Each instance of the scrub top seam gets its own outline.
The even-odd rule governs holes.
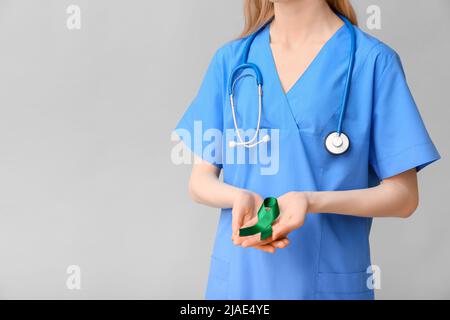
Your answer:
[[[321,213],[319,218],[320,222],[320,234],[319,245],[318,256],[316,264],[316,270],[314,288],[314,295],[316,299],[318,297],[316,296],[320,293],[318,289],[319,282],[319,278],[320,272],[319,270],[320,266],[322,246],[323,232],[323,214]]]
[[[319,243],[318,250],[318,256],[316,264],[316,268],[314,278],[315,276],[314,289],[314,296],[317,300],[317,296],[319,293],[318,287],[319,285],[320,263],[321,259],[323,232],[323,227],[324,223],[323,222],[323,217],[324,219],[323,213],[319,213],[320,229]],[[324,172],[324,170],[322,166],[321,170],[319,183],[318,188],[320,191],[322,188],[322,183]]]
[[[365,224],[367,239],[368,246],[367,247],[367,255],[366,257],[369,264],[366,269],[366,274],[367,272],[367,268],[369,268],[372,264],[371,253],[370,236],[371,226],[371,222],[373,218],[367,217],[369,218],[366,218]]]
[[[393,55],[389,57],[389,61],[383,70],[379,77],[379,79],[376,84],[375,87],[375,93],[379,91],[380,87],[383,83],[384,76],[386,75],[386,71],[394,64],[396,55],[395,52]],[[374,94],[375,97],[378,97],[376,96],[378,95]],[[375,99],[375,103],[376,105],[376,101]]]
[[[367,61],[368,60],[370,56],[376,48],[382,46],[383,44],[382,42],[378,42],[372,46],[367,52],[367,54],[360,60],[362,61],[361,66],[365,66]],[[352,77],[352,81],[358,77],[360,77],[359,76],[363,69],[362,67],[361,67],[357,69],[355,68],[356,71]]]

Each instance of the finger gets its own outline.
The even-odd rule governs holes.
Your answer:
[[[274,237],[263,240],[260,240],[260,234],[255,235],[247,237],[234,237],[233,241],[235,245],[241,245],[244,247],[254,247],[266,245],[271,245],[275,247],[286,247],[290,242],[288,238],[287,237],[283,237],[274,241],[273,238]]]
[[[281,249],[282,249],[287,247],[288,243],[282,240],[276,240],[270,244],[276,248]]]
[[[260,238],[260,234],[259,233],[254,235],[248,236],[244,236],[234,235],[233,239],[233,243],[236,245],[242,245],[243,242],[250,239],[254,239],[256,241]]]
[[[238,237],[241,239],[236,239],[236,243],[244,247],[253,247],[257,246],[275,244],[275,241],[279,245],[285,247],[290,243],[289,239],[286,236],[290,229],[290,228],[282,224],[277,227],[280,230],[277,232],[280,232],[278,238],[275,238],[275,233],[272,234],[272,236],[264,240],[260,240],[260,234],[248,237]],[[276,231],[275,227],[273,230]]]
[[[280,240],[284,238],[293,228],[290,227],[289,221],[287,216],[283,216],[279,218],[281,219],[275,222],[272,227],[273,229],[273,236],[263,240],[260,239],[260,234],[253,235],[249,236],[244,236],[244,237],[234,234],[232,238],[234,245],[240,245],[244,247],[252,247],[269,244],[274,240]],[[258,222],[258,218],[256,215],[241,227],[248,227],[254,225]],[[286,245],[289,243],[288,241]]]
[[[263,245],[271,243],[273,241],[273,237],[269,237],[263,240],[260,239],[260,234],[257,234],[257,235],[250,237],[246,238],[241,244],[241,246],[246,247],[250,247]]]
[[[239,230],[240,228],[249,227],[254,225],[258,222],[258,218],[256,217],[254,217],[249,220],[241,227],[238,228],[237,232],[233,233],[232,238],[233,243],[236,245],[240,245],[246,239],[250,237],[258,237],[258,235],[244,236],[240,236],[239,234]]]
[[[284,237],[277,239],[272,242],[271,244],[282,244],[286,245],[290,243],[289,242],[288,238]]]
[[[259,250],[269,253],[275,253],[276,249],[276,248],[270,245],[264,245],[260,246],[252,247],[254,248],[258,250]]]
[[[278,240],[273,241],[270,245],[275,246],[273,247],[281,249],[286,247],[289,243],[289,241],[284,241],[286,239],[287,240],[286,238],[284,239]]]
[[[244,237],[240,237],[238,234],[234,234],[232,237],[233,244],[236,245],[241,245],[244,240],[245,240]]]

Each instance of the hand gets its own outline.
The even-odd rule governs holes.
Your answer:
[[[238,194],[234,201],[232,211],[232,239],[234,243],[234,240],[239,238],[239,229],[244,225],[245,225],[255,217],[257,222],[257,213],[262,204],[263,200],[260,196],[256,194],[249,191],[244,190]],[[274,253],[276,248],[285,248],[289,243],[287,237],[266,245],[254,246],[257,249],[267,252]]]
[[[239,235],[239,229],[245,224],[249,221],[256,216],[257,212],[263,201],[263,200],[258,194],[245,190],[241,190],[237,195],[233,202],[232,213],[232,235]]]
[[[272,236],[264,240],[260,240],[260,234],[258,234],[246,237],[240,237],[235,240],[235,244],[239,244],[245,247],[256,247],[265,246],[280,240],[282,239],[286,239],[287,235],[294,230],[301,227],[304,223],[309,204],[307,194],[302,192],[289,192],[278,198],[278,203],[280,211],[280,215],[272,226],[273,231]],[[258,221],[256,216],[243,225],[245,226],[253,225]]]

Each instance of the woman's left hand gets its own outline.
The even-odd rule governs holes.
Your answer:
[[[306,193],[300,192],[289,192],[277,198],[280,211],[280,215],[272,226],[272,236],[264,240],[260,240],[260,234],[244,237],[238,237],[234,239],[234,244],[240,245],[244,247],[255,247],[269,244],[280,239],[286,238],[289,233],[296,229],[300,228],[304,223],[308,209],[308,198]],[[246,223],[245,227],[253,225],[257,223],[258,219],[255,217]]]

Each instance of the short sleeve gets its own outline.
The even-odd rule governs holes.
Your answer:
[[[407,84],[403,68],[399,57],[394,51],[391,55],[379,61],[380,66],[375,74],[375,79],[373,103],[370,154],[370,162],[380,180],[388,178],[414,168],[418,171],[440,158],[439,154],[428,133]]]
[[[224,90],[223,89],[224,82],[223,75],[223,65],[219,50],[212,59],[206,72],[199,90],[195,98],[185,112],[175,129],[175,131],[188,149],[189,149],[200,158],[222,169],[222,143]]]

